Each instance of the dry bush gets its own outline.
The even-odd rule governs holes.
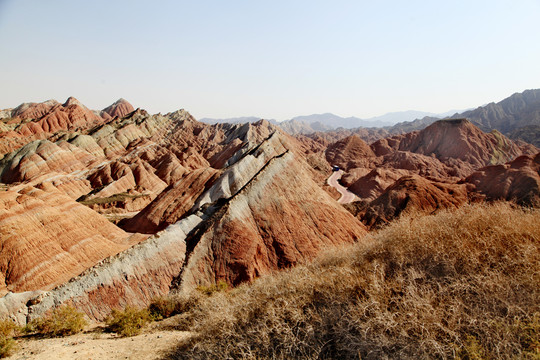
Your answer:
[[[356,245],[325,254],[313,263],[266,277],[228,292],[219,292],[201,300],[200,304],[188,311],[192,326],[197,335],[187,340],[172,354],[171,358],[248,358],[297,359],[463,358],[539,358],[540,280],[540,210],[514,209],[507,204],[465,206],[455,211],[441,211],[437,215],[421,216],[408,215]]]
[[[154,298],[148,307],[148,310],[152,319],[155,320],[159,320],[183,313],[187,311],[198,304],[200,296],[188,296],[177,294],[170,294],[170,295]]]
[[[124,310],[113,309],[106,321],[109,330],[118,334],[121,336],[126,337],[138,335],[146,324],[151,321],[150,312],[146,309],[140,309],[127,305]]]
[[[43,317],[34,320],[29,323],[26,331],[36,332],[44,336],[52,337],[72,335],[82,331],[87,324],[84,314],[73,307],[65,305],[57,308]]]
[[[11,355],[17,350],[18,346],[17,342],[13,338],[13,336],[17,335],[20,331],[19,327],[13,322],[9,320],[0,320],[0,358],[7,357]]]

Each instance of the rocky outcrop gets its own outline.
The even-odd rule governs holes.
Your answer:
[[[168,187],[151,203],[134,217],[120,223],[119,226],[127,231],[140,233],[153,234],[175,223],[187,213],[193,206],[195,202],[202,192],[212,184],[220,173],[212,168],[208,167],[203,169],[194,170],[178,181]]]
[[[397,217],[405,211],[415,211],[429,213],[445,208],[457,208],[468,201],[468,193],[465,185],[452,184],[435,181],[431,181],[427,179],[416,175],[402,177],[390,186],[377,198],[369,203],[362,209],[357,214],[368,227],[372,228],[386,224]]]
[[[24,136],[40,136],[45,133],[53,133],[62,130],[74,130],[80,128],[87,128],[102,123],[103,119],[92,112],[74,98],[70,96],[64,104],[56,104],[49,109],[40,117],[36,118],[29,122],[24,123],[18,128],[17,132]],[[20,116],[28,116],[27,112],[23,112]]]
[[[102,110],[102,113],[106,113],[108,115],[112,118],[116,117],[121,118],[129,114],[135,110],[131,104],[129,102],[122,98],[119,99],[119,100],[107,107]]]
[[[326,158],[329,164],[339,166],[345,170],[361,167],[370,167],[375,154],[366,142],[365,142],[356,135],[352,135],[329,146],[326,151]]]
[[[535,156],[522,156],[507,164],[485,167],[475,172],[464,180],[464,183],[472,184],[475,191],[485,195],[488,200],[504,200],[516,202],[517,204],[529,206],[540,206],[540,152]]]
[[[45,294],[42,294],[28,310],[28,319],[39,317],[52,308],[66,302],[70,302],[93,319],[103,320],[113,308],[121,308],[128,304],[140,307],[144,307],[153,299],[168,293],[172,282],[179,274],[183,266],[185,258],[185,236],[196,226],[200,223],[201,219],[196,216],[191,216],[171,226],[150,238],[115,256],[106,259],[64,284]]]
[[[403,176],[412,174],[407,170],[377,168],[368,172],[366,175],[362,176],[348,186],[348,190],[355,194],[365,201],[372,201],[381,195],[385,189],[393,184]]]
[[[84,169],[88,163],[96,158],[93,155],[77,147],[65,142],[62,144],[56,144],[46,140],[37,140],[26,145],[22,148],[6,156],[0,163],[0,178],[3,182],[8,183],[19,182],[31,180],[43,174],[54,172],[63,172],[68,173]]]
[[[423,130],[380,140],[372,144],[371,147],[377,156],[389,156],[397,151],[408,152],[436,158],[445,166],[444,172],[453,177],[466,177],[477,169],[485,166],[504,163],[524,154],[536,153],[537,149],[530,146],[520,146],[496,131],[486,134],[466,119],[455,119],[453,120],[441,120],[434,123]]]
[[[217,210],[207,224],[196,235],[187,239],[188,256],[186,265],[179,282],[180,291],[188,291],[199,285],[207,286],[222,280],[234,286],[245,281],[250,281],[273,270],[285,268],[314,257],[318,253],[332,245],[348,243],[358,240],[366,234],[364,227],[312,181],[304,165],[299,164],[292,152],[288,151],[269,160],[250,182],[238,190],[236,194]],[[217,193],[210,188],[209,192]]]
[[[540,125],[540,89],[528,90],[521,93],[516,93],[509,97],[497,103],[491,103],[473,110],[459,114],[459,117],[466,118],[489,131],[495,129],[505,134],[522,127],[532,125]]]

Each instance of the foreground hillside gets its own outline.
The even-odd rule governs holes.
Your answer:
[[[384,358],[539,358],[540,304],[540,211],[515,208],[507,204],[465,206],[457,210],[419,217],[412,214],[405,216],[371,237],[371,241],[336,250],[319,258],[313,263],[259,279],[255,283],[213,295],[182,316],[181,327],[197,332],[169,356],[182,359],[231,358],[377,359]]]

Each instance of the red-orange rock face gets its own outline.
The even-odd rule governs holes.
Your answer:
[[[483,132],[468,121],[463,119],[445,120],[438,121],[421,131],[395,136],[389,139],[381,140],[373,144],[372,147],[377,155],[385,155],[397,150],[410,152],[435,157],[447,165],[454,168],[455,176],[464,177],[483,166],[504,163],[524,153],[530,151],[530,147],[522,148],[496,131],[487,134]]]
[[[462,185],[453,184],[431,181],[416,175],[402,177],[390,186],[377,198],[368,204],[363,212],[360,216],[365,224],[369,227],[374,227],[385,224],[396,218],[404,211],[416,211],[430,213],[440,209],[447,208],[458,207],[467,202],[468,198],[466,186]]]
[[[331,145],[330,145],[326,151],[326,160],[332,165],[337,165],[346,170],[359,167],[370,167],[370,164],[374,161],[375,154],[367,143],[366,143],[356,135],[352,135]]]
[[[200,236],[188,238],[187,242],[188,250],[193,249],[188,254],[188,261],[183,273],[180,286],[184,291],[199,285],[209,285],[221,280],[233,285],[252,280],[273,270],[285,268],[312,258],[322,250],[332,245],[348,243],[361,239],[366,233],[364,226],[315,184],[306,171],[290,151],[282,155],[274,158],[265,167],[250,183],[232,198],[212,217],[212,221]]]
[[[7,290],[17,292],[40,289],[48,290],[67,281],[102,259],[126,249],[131,245],[128,239],[129,235],[109,222],[98,214],[59,192],[51,185],[42,189],[22,185],[0,192],[0,248],[0,272],[2,280],[0,284],[0,291],[3,295]]]
[[[103,113],[107,114],[110,118],[114,118],[117,117],[121,118],[129,114],[135,110],[131,104],[124,99],[121,98],[111,105],[102,110],[102,114]]]
[[[144,209],[132,218],[122,223],[121,227],[127,231],[140,233],[153,234],[169,225],[174,224],[192,208],[195,202],[205,189],[210,187],[220,173],[212,168],[208,167],[201,169],[195,170],[189,173],[184,177],[168,187],[150,204]]]
[[[507,164],[484,167],[475,172],[464,180],[464,182],[474,185],[474,189],[491,200],[504,200],[513,201],[521,205],[534,206],[540,206],[540,152],[535,157],[524,155]]]

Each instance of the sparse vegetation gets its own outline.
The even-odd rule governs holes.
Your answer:
[[[9,320],[0,320],[0,359],[11,355],[17,350],[18,346],[17,342],[12,338],[19,333],[19,328],[16,324]]]
[[[106,322],[109,330],[118,334],[121,336],[126,337],[138,335],[146,324],[152,320],[148,309],[141,309],[128,305],[123,310],[113,309]]]
[[[65,305],[55,309],[47,315],[32,321],[28,324],[25,330],[27,332],[35,332],[44,336],[50,337],[65,336],[72,335],[81,332],[87,324],[84,313],[81,312],[71,306]]]
[[[123,193],[119,193],[106,197],[101,197],[88,199],[84,196],[77,200],[82,204],[87,206],[97,204],[107,204],[126,201],[128,199],[132,199],[149,196],[145,194],[133,194]]]
[[[310,264],[259,279],[251,285],[244,285],[227,292],[214,292],[184,314],[181,321],[197,335],[185,341],[171,357],[182,359],[222,358],[271,359],[297,358],[302,359],[456,358],[467,359],[492,358],[540,359],[540,303],[540,210],[514,208],[508,204],[465,206],[452,212],[447,210],[428,216],[407,215],[358,244],[328,253]]]
[[[220,292],[228,290],[228,285],[225,281],[221,280],[215,284],[208,286],[199,286],[197,287],[197,291],[198,291],[205,295],[209,296],[216,292]]]
[[[200,296],[191,295],[193,296],[178,295],[169,295],[167,296],[160,297],[153,299],[153,300],[148,307],[152,320],[160,320],[188,311],[199,304]]]

